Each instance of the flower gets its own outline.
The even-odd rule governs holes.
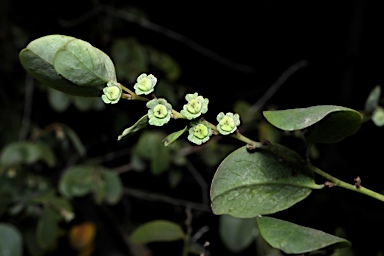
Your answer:
[[[217,120],[219,123],[217,126],[217,128],[221,134],[226,135],[227,135],[235,131],[240,124],[240,119],[238,114],[234,114],[230,112],[228,112],[225,116],[223,112],[220,112],[217,116]]]
[[[153,99],[147,102],[146,106],[149,108],[148,112],[149,124],[157,126],[161,126],[168,122],[169,122],[171,116],[172,110],[172,106],[165,99],[159,98],[161,99]]]
[[[209,100],[200,96],[199,97],[197,92],[193,94],[186,94],[185,99],[189,102],[183,106],[183,110],[179,112],[190,120],[200,116],[201,114],[205,114],[207,112]]]
[[[120,84],[112,80],[107,83],[107,87],[104,88],[103,91],[104,94],[101,97],[104,103],[109,104],[114,104],[118,102],[121,96],[122,92],[122,88]]]
[[[144,73],[137,78],[137,84],[136,82],[134,86],[135,92],[138,95],[144,94],[147,95],[155,90],[154,89],[154,88],[157,82],[157,78],[151,74],[149,75],[148,75]]]
[[[205,142],[209,140],[211,135],[212,135],[212,130],[210,126],[208,125],[206,121],[202,121],[201,120],[197,121],[191,122],[191,126],[192,126],[189,130],[188,140],[198,145],[200,145]]]

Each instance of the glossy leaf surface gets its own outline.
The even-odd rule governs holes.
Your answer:
[[[226,214],[241,218],[249,218],[261,215],[274,213],[288,208],[302,200],[310,194],[312,190],[321,187],[314,182],[313,178],[307,171],[303,165],[296,161],[294,152],[281,146],[280,151],[283,147],[286,152],[283,157],[271,152],[260,150],[250,153],[247,151],[246,147],[241,147],[227,156],[220,165],[214,176],[211,187],[211,193],[212,209],[215,214]]]
[[[360,128],[362,120],[362,116],[358,111],[344,107],[329,105],[324,105],[322,106],[316,106],[305,108],[301,108],[273,111],[264,111],[263,114],[266,119],[273,125],[278,128],[286,131],[290,131],[306,129],[305,138],[310,143],[334,143],[340,141],[346,137],[356,133]]]

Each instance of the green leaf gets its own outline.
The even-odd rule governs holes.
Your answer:
[[[219,234],[225,246],[231,251],[236,253],[240,252],[248,247],[252,243],[259,232],[258,231],[255,218],[236,218],[229,215],[221,215],[219,221]]]
[[[17,228],[10,224],[6,223],[0,223],[0,255],[15,256],[22,256],[23,254],[23,243],[21,234]]]
[[[258,150],[253,153],[248,152],[245,146],[238,149],[227,156],[222,162],[214,175],[211,187],[211,206],[214,214],[227,214],[241,218],[251,218],[260,215],[269,214],[284,210],[304,199],[311,193],[312,189],[322,188],[322,186],[315,184],[314,180],[310,172],[306,168],[305,163],[301,163],[299,157],[294,151],[277,144],[273,144],[276,149],[282,154],[280,155],[264,150]]]
[[[105,184],[105,196],[104,200],[108,203],[111,204],[115,204],[120,201],[121,198],[123,194],[123,186],[119,176],[117,174],[110,171],[104,170],[101,174]]]
[[[130,240],[133,243],[140,243],[161,242],[176,241],[184,238],[185,235],[181,227],[176,223],[165,220],[154,220],[141,225],[134,230],[131,235]]]
[[[302,226],[289,222],[270,217],[258,217],[257,222],[261,236],[273,247],[279,249],[288,254],[298,254],[310,252],[322,249],[333,249],[351,246],[350,242],[342,238],[328,234],[318,230]]]
[[[95,172],[97,167],[93,166],[83,165],[79,165],[75,166],[72,166],[65,170],[59,181],[59,190],[62,195],[68,198],[76,197],[79,196],[83,196],[93,191],[96,185],[94,181],[95,177]]]
[[[384,124],[384,108],[380,107],[377,107],[374,111],[372,115],[372,120],[376,126],[383,126]]]
[[[34,40],[27,45],[27,47],[20,51],[19,58],[22,65],[26,71],[43,84],[57,90],[74,95],[83,96],[98,97],[100,93],[101,89],[97,87],[80,86],[66,79],[62,76],[58,74],[53,65],[54,57],[58,49],[64,45],[69,41],[76,38],[62,35],[49,35]]]
[[[187,131],[187,125],[185,128],[179,131],[175,132],[174,132],[170,134],[165,138],[162,141],[166,147],[171,146],[183,133]]]
[[[273,125],[278,128],[287,131],[291,131],[304,129],[308,130],[305,134],[306,140],[310,143],[334,143],[340,141],[346,137],[356,133],[360,128],[362,120],[362,116],[358,111],[344,107],[328,105],[316,106],[306,108],[302,108],[273,111],[264,111],[263,114],[266,119]]]
[[[147,126],[148,124],[148,115],[146,114],[137,121],[134,125],[130,127],[125,129],[122,133],[122,134],[118,136],[118,141],[129,136],[143,128]]]
[[[369,113],[375,110],[379,103],[380,98],[381,94],[381,87],[379,86],[375,86],[370,93],[365,103],[365,111]]]
[[[152,131],[148,131],[143,133],[142,133],[137,144],[135,149],[137,154],[142,158],[150,161],[150,166],[152,174],[157,175],[161,174],[168,169],[171,163],[171,159],[170,148],[164,147],[163,143],[160,139],[164,136],[163,133]]]
[[[56,71],[66,79],[80,86],[90,86],[102,89],[109,80],[116,81],[116,76],[114,66],[110,58],[104,53],[87,42],[79,39],[72,39],[57,50],[53,60],[53,64]]]
[[[45,207],[44,211],[43,212],[38,221],[36,232],[36,238],[38,243],[40,247],[45,248],[47,248],[53,245],[53,244],[56,240],[58,235],[58,222],[60,218],[60,217],[56,211],[49,207]]]
[[[40,160],[44,161],[48,166],[53,167],[56,162],[56,158],[51,149],[45,144],[41,142],[32,142],[22,141],[20,142],[15,142],[7,145],[2,151],[0,157],[0,164],[5,165],[12,165],[25,163],[26,164],[32,164]]]

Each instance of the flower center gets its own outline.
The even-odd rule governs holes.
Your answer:
[[[158,105],[154,107],[153,112],[154,112],[154,116],[158,118],[164,118],[166,117],[168,113],[167,109],[164,105],[158,104]]]
[[[189,112],[193,114],[198,114],[201,110],[202,107],[200,101],[196,99],[193,99],[189,101],[187,108],[188,112]]]
[[[208,131],[208,127],[202,124],[199,124],[195,127],[194,132],[194,136],[200,139],[201,139],[205,138],[208,134],[209,133]]]
[[[108,99],[113,101],[119,98],[120,94],[120,89],[116,86],[109,86],[111,87],[107,87],[104,93],[107,97]]]
[[[225,116],[219,123],[222,130],[227,131],[225,132],[229,132],[231,131],[235,128],[235,124],[233,118],[229,117],[230,116]]]
[[[151,80],[147,78],[144,78],[138,82],[138,88],[142,91],[149,91],[152,87],[152,82]]]

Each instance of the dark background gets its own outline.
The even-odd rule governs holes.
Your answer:
[[[217,110],[226,112],[231,110],[232,103],[239,98],[255,103],[288,67],[304,59],[309,64],[293,74],[269,100],[269,104],[275,104],[281,109],[327,104],[340,105],[360,110],[364,108],[365,99],[374,86],[383,84],[384,52],[382,7],[379,1],[264,1],[215,3],[180,1],[170,4],[159,1],[100,1],[104,4],[118,8],[126,6],[135,7],[147,16],[149,20],[161,27],[154,30],[144,28],[136,23],[114,18],[103,12],[68,26],[62,25],[83,16],[95,7],[95,1],[67,1],[63,2],[23,1],[0,1],[0,27],[2,91],[23,90],[12,88],[15,81],[22,81],[26,75],[18,61],[18,52],[31,41],[44,35],[61,34],[73,36],[87,41],[108,53],[108,46],[113,39],[120,36],[134,36],[139,40],[171,55],[180,63],[182,70],[180,82],[193,88],[210,98],[210,108],[214,114]],[[345,229],[352,244],[356,255],[376,255],[378,251],[383,249],[383,204],[366,196],[336,188],[315,193],[286,213],[292,221],[330,232],[338,225]],[[336,145],[319,145],[322,155],[317,165],[340,179],[353,183],[353,178],[360,176],[364,186],[379,192],[383,191],[382,139],[381,130],[370,122],[363,125],[359,133]],[[56,121],[65,122],[81,128],[88,126],[81,120],[71,120],[70,113],[56,114],[47,110],[47,116],[42,117],[35,113],[35,122],[48,123]],[[1,129],[19,129],[16,123],[8,120],[21,118],[14,116],[2,120]],[[166,28],[183,36],[181,41],[168,37]],[[189,39],[204,48],[197,51],[190,47]],[[115,138],[116,134],[106,134],[102,139]],[[122,147],[110,142],[107,147],[115,148]],[[216,221],[208,216],[205,221]],[[91,135],[84,133],[85,141]],[[218,55],[221,61],[215,60]]]

